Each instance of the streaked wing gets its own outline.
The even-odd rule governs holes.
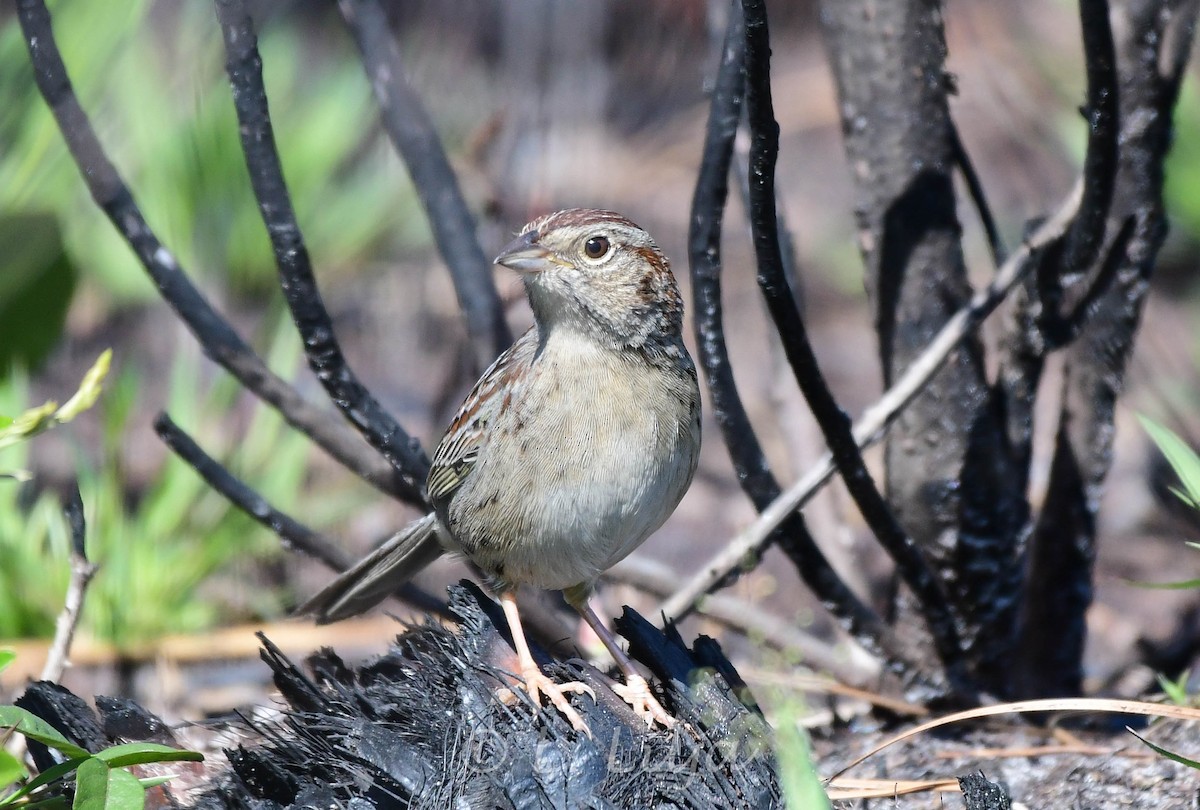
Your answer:
[[[440,510],[452,497],[466,479],[486,443],[487,426],[501,407],[505,389],[509,387],[515,376],[528,366],[536,352],[537,342],[536,329],[531,329],[523,335],[488,368],[466,398],[435,451],[427,483],[428,497]]]

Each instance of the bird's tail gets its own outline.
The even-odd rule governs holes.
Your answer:
[[[445,552],[438,538],[439,522],[435,514],[429,514],[407,526],[354,566],[343,573],[297,609],[297,614],[313,614],[318,624],[330,623],[360,614],[379,603],[397,588]]]

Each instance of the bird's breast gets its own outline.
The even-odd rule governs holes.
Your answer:
[[[694,374],[683,364],[653,365],[638,357],[569,337],[546,342],[523,380],[509,391],[507,402],[491,425],[491,434],[461,492],[456,495],[448,511],[450,527],[477,565],[503,583],[559,589],[590,581],[634,549],[669,517],[692,479],[699,445],[699,397]]]

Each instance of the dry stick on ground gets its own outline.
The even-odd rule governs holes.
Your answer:
[[[203,451],[196,442],[175,424],[166,413],[159,413],[154,422],[154,430],[169,448],[200,475],[209,486],[260,524],[269,529],[281,540],[283,546],[317,559],[336,572],[345,571],[352,563],[333,541],[273,507],[258,493]],[[443,616],[450,616],[446,603],[409,583],[405,583],[396,589],[395,595],[414,607]]]
[[[866,653],[852,648],[850,653],[799,629],[794,622],[780,617],[746,600],[726,595],[714,595],[704,601],[701,611],[705,618],[744,634],[752,640],[790,655],[796,655],[805,667],[830,673],[834,677],[848,684],[864,685],[880,676],[878,661]],[[670,595],[677,581],[677,574],[672,568],[635,553],[615,565],[601,576],[604,580],[629,585],[660,598]]]
[[[87,559],[85,546],[86,526],[82,502],[77,483],[73,483],[70,493],[63,503],[63,510],[70,530],[71,542],[70,562],[71,574],[63,609],[56,621],[55,635],[39,678],[43,681],[59,681],[67,664],[72,641],[80,619],[82,607],[88,586],[98,570],[98,566]]]
[[[851,421],[833,397],[821,373],[804,324],[784,274],[777,227],[774,181],[779,129],[773,114],[769,69],[769,43],[765,0],[743,0],[747,43],[746,52],[747,112],[751,135],[750,164],[751,220],[760,287],[795,377],[822,432],[843,481],[872,532],[896,564],[897,573],[913,591],[952,689],[969,699],[972,689],[948,596],[911,537],[906,532],[870,476],[853,435]]]
[[[309,255],[293,211],[273,136],[256,37],[246,8],[240,0],[216,0],[216,9],[226,49],[226,68],[233,93],[242,147],[259,210],[272,245],[280,277],[280,285],[303,343],[308,363],[335,405],[371,446],[383,455],[414,487],[423,492],[430,462],[417,440],[410,436],[368,391],[349,368],[334,333],[332,320],[320,299]]]
[[[360,52],[363,65],[380,108],[384,128],[407,167],[430,224],[436,244],[449,269],[471,342],[477,372],[481,372],[513,341],[504,316],[504,306],[493,281],[492,268],[479,243],[474,222],[438,136],[421,100],[406,80],[397,42],[387,23],[386,15],[377,0],[339,0],[339,8]]]
[[[741,112],[741,102],[745,87],[744,72],[745,35],[740,6],[735,3],[731,9],[710,107],[705,140],[691,210],[688,249],[692,281],[693,315],[699,363],[708,385],[714,415],[743,491],[760,512],[780,496],[782,489],[771,470],[738,393],[726,347],[721,296],[721,229],[728,193],[728,178]],[[812,537],[801,514],[794,512],[774,530],[767,542],[777,544],[795,565],[802,578],[826,608],[859,643],[883,660],[915,663],[900,654],[899,644],[889,627],[847,587]]]
[[[311,439],[337,461],[386,494],[413,503],[421,501],[420,491],[377,455],[351,428],[331,418],[328,411],[305,400],[290,384],[272,372],[192,284],[171,252],[160,242],[147,223],[128,188],[105,153],[74,92],[53,35],[50,17],[42,0],[18,0],[17,10],[32,62],[36,84],[55,117],[73,160],[77,165],[92,196],[133,251],[162,296],[197,339],[206,355],[226,369],[251,392],[277,410],[289,424]]]
[[[876,403],[865,412],[854,430],[855,440],[861,449],[881,440],[886,428],[941,367],[957,344],[987,317],[1032,267],[1031,257],[1065,232],[1079,203],[1082,185],[1078,183],[1067,201],[1056,214],[1041,225],[1003,264],[990,284],[972,297],[970,304],[954,314],[922,353]],[[664,603],[662,611],[667,620],[676,620],[691,613],[704,595],[721,584],[748,556],[762,553],[777,527],[811,498],[834,474],[835,468],[831,457],[827,452],[820,463],[773,501],[752,524],[730,541],[722,551],[711,559]]]

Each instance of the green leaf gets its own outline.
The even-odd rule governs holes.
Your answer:
[[[1171,680],[1160,673],[1156,674],[1156,678],[1165,695],[1174,705],[1185,706],[1190,705],[1190,699],[1186,689],[1190,676],[1190,670],[1184,670],[1177,680]]]
[[[89,752],[69,741],[46,722],[27,711],[15,706],[0,706],[0,727],[11,727],[28,738],[33,739],[59,751],[71,758],[86,757],[90,756]]]
[[[1200,457],[1176,434],[1145,416],[1139,415],[1141,424],[1159,448],[1184,486],[1186,497],[1180,496],[1193,507],[1200,503]]]
[[[74,810],[105,810],[110,806],[108,802],[110,769],[107,764],[97,758],[89,758],[80,765],[76,777],[76,793],[73,805]]]
[[[16,657],[16,653],[14,650],[7,648],[0,648],[0,672],[3,672],[4,669],[14,661]]]
[[[105,349],[85,375],[77,392],[59,409],[55,415],[56,420],[61,423],[68,422],[80,413],[92,407],[96,402],[102,391],[103,382],[107,375],[111,365],[112,349]]]
[[[102,385],[110,367],[112,354],[111,349],[107,349],[100,355],[84,377],[77,392],[61,407],[54,401],[48,401],[40,406],[26,410],[4,427],[0,427],[0,449],[30,438],[57,425],[71,420],[94,405],[102,391]]]
[[[1171,582],[1151,582],[1131,580],[1126,580],[1128,584],[1141,588],[1163,590],[1189,590],[1200,589],[1200,578],[1194,579]]]
[[[203,755],[197,752],[178,749],[155,743],[136,742],[117,745],[99,752],[95,756],[114,768],[143,764],[182,761],[204,761]]]
[[[20,760],[15,757],[7,751],[0,749],[0,791],[27,777],[27,772]]]
[[[1127,731],[1157,753],[1166,758],[1179,763],[1193,769],[1200,770],[1200,762],[1187,758],[1161,747],[1141,736],[1131,728],[1127,726]]]
[[[6,807],[18,800],[40,788],[62,779],[81,765],[89,757],[79,757],[58,764],[44,771],[31,781],[13,794],[0,800],[0,807]]]
[[[59,405],[54,401],[49,401],[40,406],[26,410],[15,418],[10,425],[0,430],[0,449],[29,438],[47,429],[53,425],[53,416]]]
[[[97,757],[93,757],[84,762],[78,769],[75,800],[72,806],[74,810],[140,810],[144,807],[145,789],[137,778],[127,771],[119,768],[111,768],[102,760]]]

